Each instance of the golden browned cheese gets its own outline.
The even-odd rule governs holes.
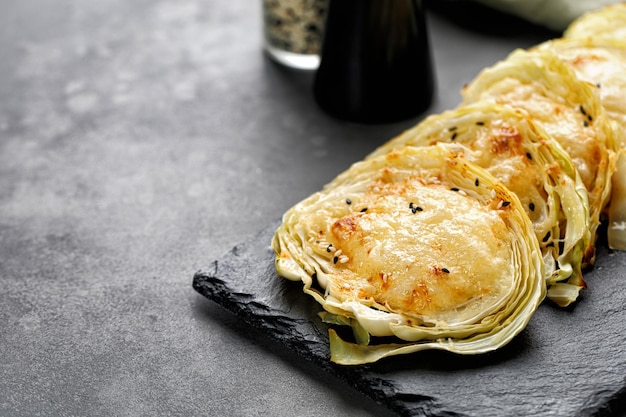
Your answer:
[[[330,313],[356,320],[359,327],[374,336],[397,336],[407,341],[434,340],[444,337],[465,339],[481,333],[495,333],[473,347],[474,352],[492,349],[511,339],[545,296],[542,259],[537,239],[533,235],[532,226],[518,198],[485,170],[467,160],[455,145],[438,145],[419,148],[409,146],[356,163],[321,190],[287,210],[273,240],[277,271],[286,278],[303,282],[305,292],[313,297]],[[436,342],[430,347],[464,350],[453,343],[440,345]]]
[[[600,94],[602,105],[611,119],[616,121],[621,127],[618,136],[618,141],[621,142],[622,147],[626,146],[626,100],[624,92],[626,92],[626,37],[622,40],[617,40],[604,38],[596,39],[591,37],[583,38],[563,38],[550,41],[537,45],[538,49],[547,50],[555,54],[573,68],[581,79],[597,86]]]
[[[525,111],[552,137],[559,142],[572,159],[588,192],[590,211],[590,224],[591,236],[596,236],[597,229],[600,224],[600,216],[610,199],[611,185],[611,177],[615,169],[618,146],[615,129],[602,106],[598,88],[579,79],[573,69],[553,53],[544,49],[531,51],[516,50],[506,59],[483,71],[469,84],[462,91],[465,104],[483,100],[491,100],[497,103],[507,104]],[[594,254],[591,250],[588,256],[590,264],[594,261]]]
[[[406,146],[431,146],[437,143],[444,142],[458,145],[458,152],[463,152],[466,159],[485,169],[517,195],[531,221],[544,255],[546,278],[550,284],[563,283],[549,288],[548,297],[562,307],[568,305],[577,299],[579,291],[585,286],[582,276],[582,265],[584,253],[590,243],[588,201],[586,191],[572,161],[556,141],[546,134],[526,112],[505,105],[501,105],[488,101],[480,101],[452,110],[430,116],[417,125],[379,147],[367,157],[375,157]]]
[[[529,116],[510,107],[486,102],[480,102],[466,106],[440,114],[429,116],[426,120],[384,144],[373,152],[370,157],[384,154],[395,148],[406,146],[428,146],[441,142],[445,142],[462,144],[473,152],[465,156],[473,162],[484,168],[502,182],[520,198],[541,239],[552,228],[543,224],[548,216],[546,187],[550,186],[543,177],[546,168],[552,170],[555,178],[561,177],[561,166],[552,158],[548,160],[534,160],[532,155],[537,153],[539,147],[550,148],[545,142],[551,140],[533,122]],[[543,163],[551,164],[544,168]]]
[[[329,217],[321,210],[301,220],[306,229],[323,231],[317,237],[334,248],[329,257],[341,256],[333,270],[334,276],[327,289],[337,298],[369,300],[387,306],[391,312],[399,312],[423,320],[463,321],[479,312],[489,309],[511,291],[514,264],[511,252],[504,249],[504,243],[509,240],[506,222],[501,218],[507,211],[497,211],[459,193],[442,184],[428,183],[417,177],[407,177],[394,182],[394,171],[390,169],[381,172],[373,178],[363,195],[336,217]],[[325,255],[326,247],[318,247],[319,255]]]

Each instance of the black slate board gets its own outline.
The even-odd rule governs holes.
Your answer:
[[[301,284],[282,279],[275,273],[273,253],[269,245],[277,223],[268,227],[194,275],[193,286],[200,293],[229,310],[249,325],[263,330],[274,339],[402,416],[611,416],[626,415],[626,253],[609,251],[600,243],[595,267],[584,275],[589,287],[573,309],[559,309],[546,301],[541,306],[525,330],[507,346],[493,353],[475,356],[463,356],[442,352],[422,352],[411,355],[386,359],[374,364],[353,367],[339,366],[329,362],[327,327],[317,316],[321,307],[301,290]]]

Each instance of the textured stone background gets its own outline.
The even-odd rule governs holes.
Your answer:
[[[220,0],[151,1],[5,0],[0,3],[0,416],[97,415],[388,416],[389,411],[250,327],[191,289],[192,275],[274,220],[291,205],[320,187],[336,174],[417,119],[402,124],[365,127],[338,122],[320,112],[310,97],[311,74],[295,73],[272,64],[261,52],[260,2]],[[532,27],[510,25],[500,18],[469,27],[460,19],[431,12],[432,41],[438,80],[438,97],[429,112],[450,108],[458,102],[458,89],[481,69],[518,47],[530,46],[551,36]],[[577,343],[571,339],[564,352],[572,352]]]

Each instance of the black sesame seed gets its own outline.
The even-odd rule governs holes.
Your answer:
[[[413,209],[412,208],[414,207],[414,203],[412,202],[409,203],[409,208]]]
[[[457,126],[452,126],[454,127],[451,127],[447,130],[452,131],[453,131],[457,130]]]
[[[584,126],[587,127],[589,126],[589,122],[585,120],[583,123]]]
[[[476,178],[474,184],[476,185],[474,186],[479,186],[480,182],[479,183],[479,178]]]
[[[593,117],[591,115],[587,115],[587,118],[589,122],[592,122],[593,121]]]
[[[457,136],[457,132],[454,132],[452,136],[451,135],[451,140],[453,141],[455,140]]]
[[[336,255],[333,259],[333,263],[336,264],[338,261],[339,257],[337,256]]]
[[[546,242],[550,239],[551,235],[551,233],[549,230],[544,237],[543,236],[542,242]]]
[[[532,211],[536,210],[535,209],[535,207],[534,203],[531,202],[529,205],[529,209]]]
[[[442,268],[441,271],[445,273],[450,273],[450,271],[446,268]]]
[[[331,243],[326,249],[326,250],[329,254],[332,250],[333,245]]]
[[[363,213],[367,211],[368,209],[369,208],[364,208],[359,212]]]
[[[529,160],[532,160],[532,154],[529,152],[528,153],[527,151],[526,156]]]
[[[587,114],[583,106],[581,106],[583,105],[579,106],[580,111],[583,115],[587,115]]]
[[[510,201],[503,201],[502,204],[503,207],[506,207],[510,205]]]
[[[450,188],[451,192],[452,191],[458,192],[459,190],[459,188],[455,187]]]
[[[314,23],[310,23],[305,26],[305,30],[311,32],[318,32],[319,30],[318,26]]]
[[[347,198],[349,199],[346,199],[346,204],[351,205],[349,204],[353,204],[352,203],[351,199]]]
[[[478,121],[477,123],[476,121],[476,125],[480,126],[484,126],[485,123],[482,121]]]

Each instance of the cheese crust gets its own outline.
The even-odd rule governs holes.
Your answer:
[[[598,88],[593,85],[579,79],[573,69],[553,53],[544,49],[531,51],[516,50],[504,60],[480,72],[476,78],[465,87],[462,92],[464,105],[486,99],[501,104],[506,104],[526,112],[555,140],[559,143],[572,160],[587,190],[590,209],[590,236],[595,236],[600,223],[600,216],[609,202],[611,191],[611,178],[616,166],[617,153],[619,146],[614,127],[602,106]],[[588,258],[588,263],[593,263],[596,256],[592,253]]]
[[[492,332],[473,352],[491,350],[507,341],[521,330],[545,295],[541,252],[532,230],[532,225],[517,197],[484,169],[466,160],[456,146],[441,144],[422,148],[408,146],[355,164],[318,192],[299,203],[286,212],[272,242],[276,255],[276,269],[283,277],[304,282],[304,291],[312,296],[330,313],[354,319],[357,325],[373,336],[395,336],[409,342],[417,342],[413,349],[439,348],[463,352],[462,346],[474,337]],[[459,340],[451,344],[438,342],[442,337]]]
[[[581,289],[585,288],[582,271],[585,253],[592,252],[591,245],[589,209],[586,189],[572,161],[562,147],[545,132],[526,112],[488,101],[481,101],[428,117],[422,122],[376,149],[369,157],[375,157],[406,146],[431,146],[437,143],[459,144],[459,152],[469,151],[463,155],[466,159],[480,166],[506,185],[520,200],[524,209],[531,220],[544,257],[546,278],[551,288],[548,297],[561,306],[569,305],[576,300]]]

